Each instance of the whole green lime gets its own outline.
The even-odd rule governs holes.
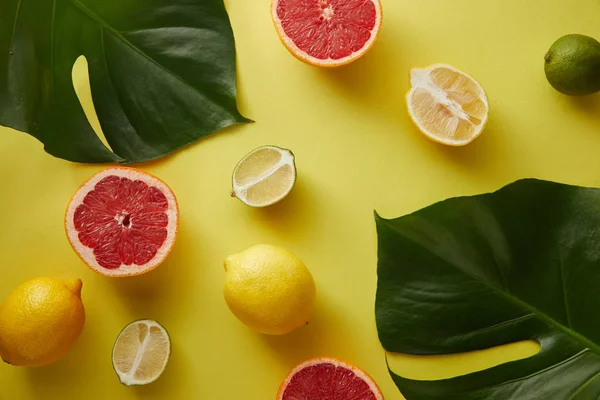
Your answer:
[[[544,57],[545,61],[545,71],[547,79],[552,86],[561,93],[574,96],[580,96],[592,94],[600,90],[600,43],[595,39],[584,35],[576,34],[572,34],[561,37],[554,43]]]

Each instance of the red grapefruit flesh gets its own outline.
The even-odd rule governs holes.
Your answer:
[[[374,381],[363,371],[357,367],[343,361],[331,358],[316,358],[304,362],[294,368],[283,382],[277,396],[277,400],[383,400],[383,395]]]
[[[378,35],[381,26],[382,16],[380,0],[272,0],[272,18],[281,41],[292,54],[301,60],[312,65],[327,67],[334,67],[344,65],[357,59],[366,53],[373,45]]]
[[[91,268],[102,275],[114,277],[139,275],[154,269],[166,258],[174,243],[178,227],[178,205],[174,194],[166,184],[157,178],[140,170],[128,168],[110,168],[99,173],[83,184],[74,195],[68,206],[65,219],[65,226],[70,243],[82,260]]]

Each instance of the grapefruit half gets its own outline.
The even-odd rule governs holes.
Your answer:
[[[356,366],[337,359],[321,357],[309,360],[298,365],[292,370],[282,384],[277,395],[277,400],[295,400],[300,399],[323,400],[383,400],[383,396],[379,388],[372,378]]]
[[[65,226],[68,238],[73,248],[80,257],[92,270],[106,276],[117,277],[140,275],[157,267],[168,255],[175,241],[178,228],[178,205],[174,193],[163,181],[145,172],[130,168],[117,167],[107,169],[95,175],[81,186],[74,195],[66,209]]]
[[[347,64],[361,57],[372,47],[378,35],[382,20],[382,9],[380,0],[272,0],[271,9],[272,17],[278,34],[285,47],[297,58],[309,64],[324,67],[335,67]]]

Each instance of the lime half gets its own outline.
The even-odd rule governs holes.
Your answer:
[[[296,181],[295,155],[289,150],[273,146],[265,146],[256,149],[247,155],[239,162],[234,171],[232,196],[237,198],[247,205],[254,207],[265,207],[273,204],[281,200],[289,194]]]
[[[165,329],[158,322],[151,320],[139,320],[131,323],[124,328],[119,335],[114,346],[112,356],[113,366],[122,384],[127,386],[148,384],[158,379],[165,369],[170,355],[171,347],[169,335]]]

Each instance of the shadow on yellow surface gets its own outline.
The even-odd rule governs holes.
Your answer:
[[[93,348],[98,341],[98,333],[90,329],[84,329],[84,332],[74,347],[65,358],[49,366],[34,368],[23,368],[18,370],[28,379],[30,388],[35,395],[33,398],[46,398],[49,392],[54,392],[71,385],[75,382],[81,382],[85,381],[92,387],[99,383],[94,380],[93,372],[90,371],[89,364],[85,367],[81,366],[81,361],[77,354],[79,349]],[[98,369],[101,363],[97,363]]]
[[[476,172],[478,169],[482,169],[498,161],[497,158],[502,155],[502,142],[495,118],[499,115],[492,115],[485,128],[484,132],[470,144],[466,146],[453,147],[439,144],[434,142],[427,138],[413,126],[413,133],[425,142],[428,148],[447,161],[452,163],[457,166]]]
[[[347,103],[347,107],[359,107],[374,114],[374,120],[385,118],[397,123],[399,119],[408,118],[402,107],[406,93],[409,88],[409,75],[392,69],[382,75],[380,67],[382,63],[391,65],[397,62],[397,54],[402,44],[397,42],[397,35],[392,31],[395,27],[391,25],[383,24],[378,40],[369,52],[368,56],[363,57],[352,63],[341,68],[331,69],[313,69],[313,78],[316,83],[328,88],[334,93],[336,101]],[[346,118],[351,118],[350,113]]]
[[[178,239],[166,260],[156,269],[143,275],[129,278],[103,280],[104,284],[112,287],[115,296],[121,299],[123,305],[129,308],[131,319],[152,318],[157,318],[162,315],[168,315],[172,304],[182,304],[185,300],[185,296],[195,292],[193,286],[195,281],[203,278],[196,275],[200,271],[183,253],[183,249],[193,247],[198,248],[198,244],[195,239],[193,243],[187,243],[194,235],[187,234],[188,228],[185,220],[180,220]]]
[[[190,356],[184,349],[179,346],[177,341],[172,342],[172,351],[168,365],[163,374],[158,380],[151,384],[143,386],[136,386],[132,388],[138,398],[148,398],[167,399],[171,398],[172,393],[176,393],[182,382],[194,382],[195,377],[190,374],[192,368],[189,367],[189,360],[186,358]]]
[[[137,398],[168,398],[184,382],[191,384],[195,379],[190,375],[189,354],[178,339],[181,335],[176,324],[172,322],[173,304],[184,304],[189,293],[202,294],[202,291],[194,291],[193,283],[202,277],[196,276],[197,268],[192,264],[182,261],[181,248],[190,245],[178,242],[165,262],[159,268],[144,275],[135,277],[110,279],[98,276],[95,284],[104,286],[103,291],[118,299],[118,303],[123,305],[124,313],[114,310],[118,320],[128,322],[145,318],[156,319],[166,327],[172,340],[172,351],[169,363],[163,375],[151,385],[120,389]],[[101,327],[96,326],[95,316],[91,312],[82,335],[70,353],[62,360],[48,367],[23,369],[36,398],[44,398],[49,393],[58,393],[76,382],[81,387],[89,387],[120,386],[116,373],[107,372],[111,365],[112,345],[118,334],[118,330],[105,330]],[[179,230],[184,232],[182,242],[193,235],[185,235],[187,227],[183,222]],[[95,354],[104,354],[99,358],[89,353],[90,348],[94,350]]]
[[[120,386],[116,372],[110,376],[110,382],[104,382],[101,377],[105,372],[100,370],[105,368],[108,360],[104,358],[94,363],[95,367],[90,369],[90,362],[82,366],[80,358],[74,353],[59,362],[47,367],[26,369],[25,371],[36,400],[46,398],[49,392],[59,392],[63,389],[75,384],[84,389],[103,386],[107,384]],[[155,382],[149,385],[127,388],[123,386],[121,390],[127,390],[130,395],[133,391],[138,398],[149,398],[168,399],[172,393],[176,392],[178,387],[184,382],[193,382],[193,378],[189,374],[190,370],[186,357],[186,352],[176,344],[172,346],[172,351],[168,366],[162,376]],[[88,334],[86,339],[82,338],[81,347],[87,348],[94,347],[98,341],[92,338]],[[83,393],[81,399],[87,398]]]
[[[309,323],[304,327],[298,329],[287,335],[279,336],[271,336],[261,335],[260,338],[264,345],[265,349],[271,353],[285,366],[295,365],[309,358],[324,356],[335,356],[337,352],[341,350],[336,344],[329,341],[330,336],[328,333],[331,329],[331,323],[339,326],[343,326],[344,322],[336,312],[336,308],[331,299],[324,296],[322,292],[317,297],[314,312]]]
[[[270,230],[274,231],[283,238],[296,235],[297,233],[309,231],[310,226],[318,223],[314,210],[317,206],[316,202],[311,195],[311,191],[310,182],[307,182],[306,177],[299,175],[294,188],[287,197],[272,206],[265,208],[247,208],[253,221],[262,224]]]
[[[556,92],[555,95],[558,101],[573,112],[582,114],[589,118],[591,118],[597,122],[600,122],[600,92],[593,95],[577,97],[567,96]]]

